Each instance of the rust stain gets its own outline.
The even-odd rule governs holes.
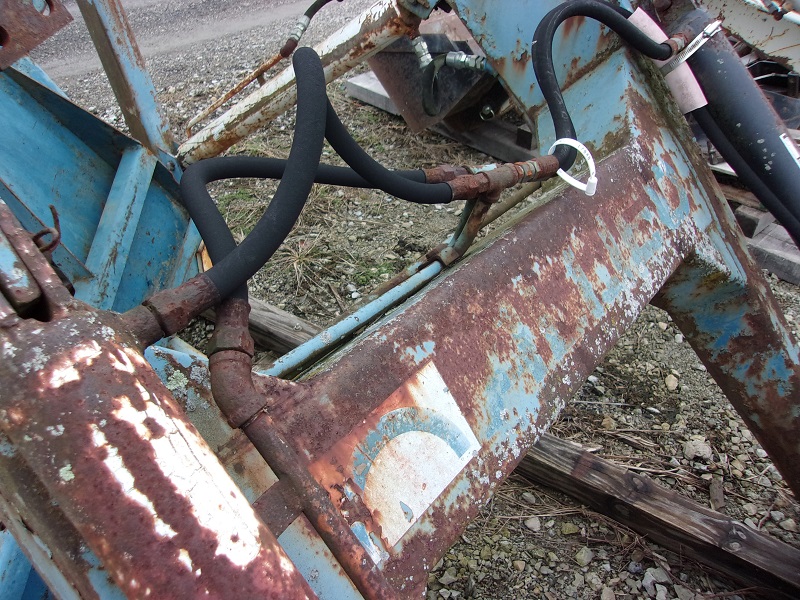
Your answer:
[[[577,17],[572,17],[565,20],[562,25],[563,29],[563,37],[568,38],[574,35],[577,35],[582,26],[586,23],[586,16],[575,16]]]

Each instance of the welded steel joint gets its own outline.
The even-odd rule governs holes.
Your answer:
[[[241,428],[278,477],[288,488],[292,501],[296,500],[311,523],[355,585],[365,598],[386,599],[396,598],[396,594],[354,534],[326,491],[308,470],[307,461],[302,458],[280,432],[265,409],[269,399],[255,388],[252,373],[252,355],[247,353],[253,340],[241,340],[250,337],[247,327],[250,307],[245,299],[229,298],[218,308],[215,332],[209,359],[212,392],[216,403],[231,426]],[[303,386],[273,378],[272,382],[288,393],[299,392]]]
[[[496,203],[499,198],[499,192],[494,194],[481,196],[475,202],[469,203],[465,209],[470,211],[463,222],[463,226],[458,230],[449,244],[442,246],[434,256],[429,253],[428,257],[439,261],[445,266],[449,266],[462,257],[467,250],[475,240],[482,226],[484,218],[492,204]]]

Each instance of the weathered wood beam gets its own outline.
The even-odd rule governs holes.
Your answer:
[[[597,511],[613,518],[664,547],[725,574],[744,585],[770,589],[770,597],[796,598],[800,596],[800,551],[782,542],[751,529],[742,523],[705,507],[657,484],[651,479],[587,452],[579,445],[545,434],[517,468],[516,472],[530,480],[559,490]]]
[[[732,186],[723,182],[718,182],[725,197],[729,202],[733,202],[750,207],[765,210],[762,204],[752,192]]]

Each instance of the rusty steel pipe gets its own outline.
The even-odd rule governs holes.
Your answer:
[[[279,53],[262,62],[256,69],[255,69],[238,82],[227,92],[223,96],[216,100],[208,107],[188,122],[185,127],[186,137],[191,137],[193,127],[206,118],[226,102],[238,94],[255,80],[260,78],[270,69],[283,59],[289,56]]]
[[[134,336],[139,347],[143,349],[162,338],[176,333],[186,328],[192,320],[206,310],[218,304],[220,300],[217,288],[206,274],[200,274],[176,288],[157,292],[142,304],[131,309],[122,315],[126,330]]]
[[[453,200],[472,199],[495,194],[520,183],[544,180],[554,176],[559,168],[557,159],[551,155],[546,155],[523,162],[515,163],[505,163],[474,173],[458,176],[446,182],[452,188]]]
[[[315,529],[364,598],[379,600],[397,599],[397,594],[377,567],[350,528],[348,523],[335,507],[329,495],[300,462],[300,457],[278,431],[271,419],[266,413],[261,413],[250,423],[243,430],[256,448],[265,458],[278,477],[289,480],[302,505],[304,512]]]
[[[489,211],[485,216],[483,221],[480,227],[486,227],[515,207],[530,197],[534,193],[541,188],[542,182],[537,181],[529,183],[517,190],[509,197],[493,205]]]
[[[279,431],[268,414],[262,410],[268,402],[255,388],[252,377],[252,356],[247,352],[248,344],[238,349],[214,341],[219,350],[210,355],[209,364],[212,390],[216,403],[232,424],[238,424],[281,481],[287,482],[312,525],[360,592],[368,599],[396,599],[396,594],[353,533],[347,522],[334,505],[329,495],[307,470],[304,462]],[[215,337],[219,331],[219,339],[234,340],[247,333],[249,306],[243,299],[232,298],[225,301],[218,311]],[[231,333],[225,333],[224,329],[230,329]]]

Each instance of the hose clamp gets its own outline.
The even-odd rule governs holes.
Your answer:
[[[706,26],[701,33],[694,38],[684,49],[668,62],[661,67],[661,73],[665,76],[682,64],[706,43],[712,37],[722,30],[722,21],[718,20]]]
[[[581,143],[576,140],[569,138],[562,138],[555,141],[548,151],[548,154],[552,154],[555,148],[559,145],[566,145],[576,149],[583,156],[587,163],[589,168],[589,177],[586,183],[582,183],[568,174],[562,169],[558,169],[556,174],[570,185],[584,192],[587,196],[591,196],[595,194],[597,188],[598,180],[596,176],[596,168],[595,163],[588,149]]]

